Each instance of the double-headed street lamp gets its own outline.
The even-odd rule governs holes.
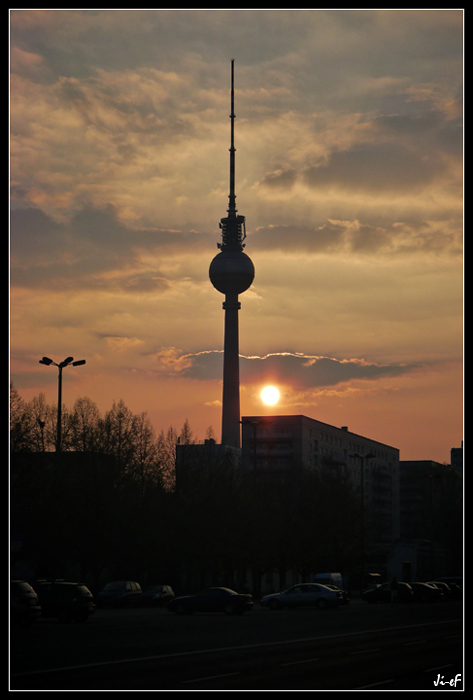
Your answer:
[[[68,357],[62,362],[58,364],[48,357],[44,357],[38,362],[47,366],[52,365],[58,368],[58,398],[57,421],[57,431],[56,450],[59,454],[61,451],[61,435],[62,413],[62,372],[63,368],[70,365],[75,366],[83,365],[87,362],[84,360],[74,361],[72,357]]]
[[[359,459],[361,464],[361,476],[360,480],[361,492],[361,540],[360,544],[361,554],[361,590],[364,586],[364,531],[365,527],[364,508],[364,466],[365,460],[371,459],[377,456],[371,452],[365,455],[361,455],[357,453],[350,455],[351,457]]]

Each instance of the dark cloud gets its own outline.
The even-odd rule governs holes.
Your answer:
[[[226,10],[143,10],[139,11],[121,10],[69,10],[47,15],[39,12],[11,11],[11,32],[16,42],[27,44],[30,49],[46,57],[50,68],[64,75],[80,77],[93,74],[95,66],[101,65],[110,70],[136,69],[145,66],[159,66],[167,70],[174,70],[192,58],[192,70],[207,78],[205,66],[209,61],[225,63],[233,56],[241,56],[241,63],[248,64],[274,60],[293,50],[294,36],[299,42],[310,41],[316,16],[311,12]]]
[[[184,261],[189,261],[189,254],[208,254],[210,262],[218,235],[193,231],[150,228],[131,229],[121,222],[114,208],[110,206],[104,209],[86,207],[75,213],[70,222],[59,223],[37,208],[16,209],[11,211],[10,234],[10,281],[12,286],[55,290],[76,289],[104,289],[134,293],[159,292],[167,288],[171,280],[157,270],[130,271],[134,266],[139,267],[142,253],[166,256],[182,255],[182,276],[192,276],[193,272]],[[260,227],[249,235],[248,241],[252,251],[311,253],[349,251],[371,254],[380,250],[405,252],[449,250],[460,254],[462,247],[457,231],[458,226],[435,227],[423,221],[410,221],[400,225],[388,220],[378,220],[375,225],[333,221],[317,222],[312,225],[280,225]],[[374,218],[366,214],[366,221]],[[202,279],[207,277],[203,270]]]
[[[260,359],[248,358],[242,358],[241,363],[242,381],[255,381],[263,379],[293,384],[298,388],[312,388],[332,386],[353,380],[372,380],[387,377],[399,376],[408,373],[414,369],[414,365],[382,365],[355,360],[347,360],[343,361],[322,357],[317,358],[287,354],[272,354]]]
[[[342,245],[346,226],[328,222],[317,226],[302,226],[298,225],[290,226],[274,225],[276,226],[261,227],[252,235],[250,240],[252,249],[278,250],[285,251],[309,251],[316,252],[336,249]]]
[[[280,168],[264,175],[261,181],[261,185],[264,186],[275,189],[282,189],[286,190],[291,188],[296,181],[297,173],[294,168]]]
[[[335,253],[338,251],[368,254],[374,254],[379,251],[392,255],[401,253],[444,252],[454,255],[462,255],[462,221],[454,217],[440,225],[436,225],[434,215],[430,223],[416,217],[399,222],[393,221],[384,216],[375,217],[368,212],[360,218],[373,221],[373,225],[363,224],[358,221],[352,222],[336,222],[330,220],[315,226],[281,225],[258,228],[250,237],[251,251],[274,251],[317,254],[323,252]]]
[[[355,380],[363,380],[370,381],[382,378],[402,376],[418,369],[419,365],[411,364],[384,364],[368,363],[358,359],[340,360],[324,357],[317,357],[287,353],[276,353],[261,357],[240,357],[240,373],[242,383],[267,382],[290,384],[294,389],[308,389],[334,386]],[[182,373],[185,377],[201,380],[210,380],[221,379],[223,358],[222,353],[215,351],[186,356],[187,363]]]
[[[157,276],[150,273],[145,273],[140,275],[132,275],[118,282],[123,291],[142,294],[145,293],[150,293],[161,292],[169,287],[169,281],[162,277]]]
[[[387,133],[403,135],[414,135],[423,134],[438,129],[443,123],[442,115],[438,112],[430,112],[421,114],[405,114],[381,115],[376,118],[374,122],[374,126]]]
[[[353,251],[368,252],[375,252],[381,248],[388,246],[392,240],[392,233],[389,233],[388,230],[366,225],[365,226],[361,226],[351,233],[351,246]]]
[[[58,223],[37,208],[16,209],[11,212],[10,231],[11,280],[13,286],[71,289],[75,287],[88,288],[119,288],[133,292],[160,291],[168,286],[165,278],[149,271],[138,274],[126,274],[126,270],[136,262],[141,251],[161,251],[169,253],[181,250],[191,251],[208,250],[210,257],[214,242],[208,236],[188,231],[174,231],[167,229],[130,229],[120,221],[114,208],[110,206],[105,209],[85,208],[77,212],[69,223]],[[116,273],[106,279],[101,276],[105,273]]]
[[[377,192],[384,191],[410,191],[414,188],[421,188],[445,171],[445,163],[434,155],[428,156],[424,153],[417,153],[400,144],[370,144],[354,147],[345,151],[334,151],[327,163],[307,168],[304,173],[304,180],[310,186],[319,189],[334,185],[341,190]]]
[[[29,261],[47,261],[57,248],[64,246],[64,227],[50,218],[40,208],[29,208],[13,209],[10,215],[10,251],[13,261],[21,258],[23,264]]]
[[[420,113],[404,113],[378,116],[373,123],[375,129],[385,136],[411,140],[412,145],[418,152],[420,148],[431,153],[440,153],[449,154],[455,157],[461,157],[463,148],[463,126],[462,119],[457,117],[448,118],[438,109]],[[455,114],[462,114],[462,102],[461,97],[453,100],[445,107]]]

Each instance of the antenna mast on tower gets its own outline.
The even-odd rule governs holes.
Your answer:
[[[228,216],[221,219],[219,226],[222,232],[222,243],[217,244],[221,250],[228,250],[241,251],[245,247],[243,242],[246,237],[245,217],[241,215],[237,215],[235,187],[235,155],[236,149],[234,143],[234,123],[235,119],[234,106],[234,61],[232,58],[231,65],[231,115],[230,113],[231,125],[230,162],[230,181],[229,202],[227,211]]]

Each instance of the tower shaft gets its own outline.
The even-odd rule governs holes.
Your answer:
[[[240,390],[239,367],[239,311],[241,306],[236,293],[226,293],[223,308],[225,312],[224,331],[224,356],[222,410],[222,444],[240,447]]]

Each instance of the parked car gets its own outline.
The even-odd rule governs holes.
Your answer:
[[[409,584],[413,590],[415,600],[418,602],[437,602],[443,599],[443,591],[439,588],[431,584],[422,582],[409,582]]]
[[[167,603],[167,609],[178,614],[191,614],[195,612],[223,612],[228,615],[236,614],[240,614],[251,611],[253,607],[253,598],[251,594],[240,594],[232,590],[225,587],[213,587],[194,595],[184,596],[177,597]]]
[[[391,603],[391,584],[389,581],[388,583],[384,583],[373,589],[364,591],[361,596],[363,600],[371,604],[380,603]],[[410,603],[414,602],[414,593],[410,585],[405,582],[398,582],[397,603]]]
[[[454,583],[462,589],[463,587],[463,576],[444,576],[440,577],[437,577],[436,580],[446,582],[450,586],[453,582]]]
[[[174,599],[175,595],[171,586],[162,584],[152,584],[147,587],[143,593],[143,603],[145,604],[162,607],[171,600]]]
[[[453,581],[448,583],[448,585],[450,589],[450,596],[452,600],[462,600],[463,598],[463,591],[462,586],[461,586]]]
[[[45,581],[42,580],[35,583],[35,589],[38,595],[39,600],[43,617],[55,617],[62,621],[69,621],[73,619],[79,621],[86,621],[90,615],[94,614],[95,606],[93,596],[89,589],[82,583],[59,580]]]
[[[444,601],[446,601],[452,599],[452,592],[450,586],[446,583],[442,581],[428,581],[429,585],[432,585],[442,590],[443,592],[443,597]]]
[[[135,581],[112,581],[105,585],[105,587],[101,590],[97,596],[97,606],[102,607],[108,606],[111,607],[122,607],[133,606],[142,604],[142,598],[143,594],[140,584]]]
[[[342,591],[335,586],[331,587],[325,585],[312,583],[301,583],[293,586],[282,592],[264,596],[261,600],[261,606],[275,610],[287,607],[305,607],[314,606],[320,609],[325,609],[331,607],[337,607],[343,602]]]
[[[344,584],[342,574],[338,572],[339,573],[318,573],[314,575],[313,580],[314,583],[321,584],[333,589],[337,589],[342,591],[342,599],[343,604],[349,604],[349,597],[348,592],[344,588]]]
[[[350,601],[348,591],[341,589],[338,587],[334,585],[330,584],[325,584],[329,589],[340,591],[342,600],[341,599],[341,604],[348,604]]]
[[[17,624],[23,626],[30,626],[37,618],[41,616],[41,607],[36,593],[29,583],[23,580],[12,580],[10,583],[10,620],[12,624]]]
[[[441,577],[435,580],[437,581],[446,583],[450,587],[451,599],[456,600],[462,600],[463,596],[463,581],[462,577]]]

